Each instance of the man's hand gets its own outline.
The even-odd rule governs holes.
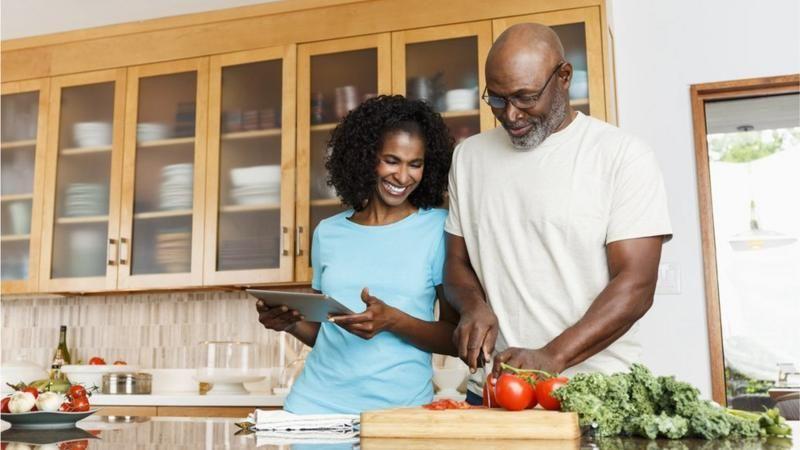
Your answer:
[[[478,366],[478,357],[482,354],[492,355],[498,333],[498,323],[497,318],[489,306],[483,302],[473,304],[471,308],[462,310],[459,322],[454,332],[453,338],[461,359],[467,364],[473,373]]]
[[[555,355],[544,349],[530,349],[511,347],[495,356],[493,368],[493,372],[495,376],[499,376],[502,371],[501,364],[504,363],[513,367],[521,369],[532,369],[541,370],[553,374],[557,374],[566,368],[564,363]]]
[[[398,310],[386,304],[381,300],[369,294],[368,288],[365,287],[361,293],[361,299],[367,306],[366,311],[362,313],[349,315],[339,315],[331,317],[332,321],[351,333],[368,340],[383,331],[391,331],[391,328],[396,321]]]

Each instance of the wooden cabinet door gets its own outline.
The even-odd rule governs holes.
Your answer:
[[[294,266],[295,138],[295,101],[296,45],[287,46],[215,56],[210,61],[209,126],[207,166],[204,279],[206,285],[292,282]]]
[[[117,285],[117,249],[119,226],[119,211],[123,140],[123,120],[125,104],[126,74],[124,69],[104,71],[58,77],[51,80],[46,162],[45,187],[42,220],[42,245],[40,271],[40,291],[45,292],[87,292],[113,290]]]
[[[119,250],[119,289],[172,288],[199,286],[203,284],[203,274],[206,165],[206,138],[208,95],[208,58],[198,58],[129,68],[125,125],[125,142]]]
[[[493,21],[493,32],[495,40],[506,29],[515,24],[527,22],[537,22],[552,27],[559,36],[564,47],[566,59],[573,65],[574,71],[570,91],[570,104],[576,109],[601,120],[606,120],[606,106],[605,77],[600,6],[588,7],[497,19]]]
[[[2,184],[0,191],[0,210],[2,225],[0,236],[0,278],[2,282],[1,293],[6,294],[37,292],[38,284],[42,207],[47,125],[47,115],[49,96],[49,79],[7,83],[2,85],[2,97],[0,104],[2,123],[0,141],[0,180]]]
[[[494,128],[494,118],[490,108],[479,99],[485,84],[484,65],[492,40],[492,25],[490,21],[469,23],[403,31],[392,33],[392,71],[393,93],[427,101],[442,115],[457,143],[478,132]]]
[[[391,93],[391,38],[389,33],[298,45],[297,102],[297,180],[295,266],[295,281],[310,281],[312,276],[310,256],[310,249],[314,229],[321,220],[344,210],[332,188],[327,185],[327,173],[325,169],[326,145],[331,132],[342,118],[352,109],[370,96]]]

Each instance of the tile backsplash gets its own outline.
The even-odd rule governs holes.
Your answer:
[[[288,364],[300,355],[305,347],[290,335],[267,330],[258,322],[254,298],[242,292],[203,291],[198,292],[150,293],[123,295],[93,296],[4,297],[0,302],[2,363],[18,359],[29,360],[43,367],[49,367],[58,339],[60,325],[67,325],[67,343],[74,363],[79,360],[86,362],[93,356],[100,356],[110,364],[116,360],[123,360],[143,368],[196,368],[202,361],[202,349],[200,343],[204,341],[246,341],[255,343],[257,364],[261,367],[280,367],[281,339],[283,343],[284,364]]]

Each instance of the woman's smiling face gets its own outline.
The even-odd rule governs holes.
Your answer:
[[[384,138],[382,147],[378,154],[378,163],[376,169],[377,181],[377,198],[388,206],[393,207],[400,206],[407,202],[410,194],[418,187],[423,175],[425,150],[423,142],[419,136],[405,131],[390,131]]]

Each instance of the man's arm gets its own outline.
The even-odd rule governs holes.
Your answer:
[[[484,291],[471,265],[464,237],[446,233],[446,255],[443,282],[445,298],[460,315],[460,319],[453,335],[453,339],[460,357],[473,371],[478,365],[478,355],[483,354],[490,355],[494,349],[495,342],[498,334],[498,323],[496,317],[486,302]]]
[[[567,368],[578,364],[606,348],[630,329],[651,307],[656,286],[663,236],[655,236],[613,242],[607,245],[607,257],[610,275],[610,280],[605,289],[601,292],[581,319],[540,349],[510,348],[495,358],[495,371],[500,371],[500,363],[504,362],[515,367],[533,368],[553,372],[560,372]]]

